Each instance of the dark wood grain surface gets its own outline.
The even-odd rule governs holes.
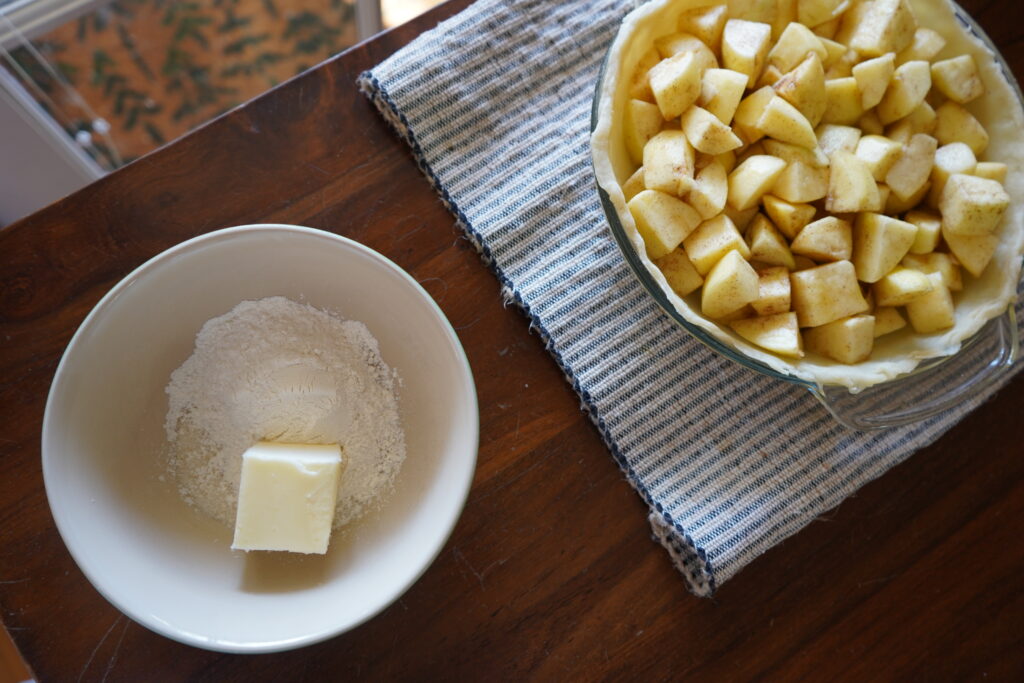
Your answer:
[[[670,679],[695,674],[718,679],[1022,679],[1024,668],[1024,453],[1021,441],[1022,376],[933,445],[864,488],[835,511],[752,563],[709,601],[692,597],[649,532],[645,507],[618,470],[561,374],[519,312],[502,305],[497,282],[460,234],[407,153],[352,84],[357,74],[468,2],[455,0],[415,22],[350,51],[0,233],[0,615],[40,681],[448,679]],[[253,222],[297,223],[345,234],[389,256],[425,284],[457,329],[475,374],[482,413],[479,463],[465,512],[440,557],[414,587],[384,613],[350,633],[301,651],[263,656],[230,656],[193,649],[155,635],[121,615],[92,588],[68,555],[50,517],[41,479],[39,441],[46,392],[64,347],[88,311],[125,273],[164,249],[204,231]],[[1019,74],[1024,73],[1019,7],[1010,0],[963,3],[989,32]]]

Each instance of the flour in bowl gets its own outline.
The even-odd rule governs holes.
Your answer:
[[[381,358],[378,342],[365,325],[280,296],[239,303],[232,311],[207,321],[198,333],[192,355],[172,374],[166,392],[170,401],[164,429],[169,443],[167,465],[185,502],[229,526],[234,526],[243,452],[259,441],[342,445],[344,465],[334,518],[334,528],[353,522],[387,494],[405,457],[405,444],[395,391],[395,375]]]

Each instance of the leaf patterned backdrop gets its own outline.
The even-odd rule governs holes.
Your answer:
[[[125,163],[304,70],[357,41],[354,0],[116,0],[33,41],[36,51],[82,96],[94,112],[111,124],[110,136]],[[11,52],[15,62],[34,83],[33,90],[44,107],[79,113],[60,120],[70,134],[90,128],[86,116],[31,51],[23,47]],[[108,167],[117,164],[113,155],[98,160]]]

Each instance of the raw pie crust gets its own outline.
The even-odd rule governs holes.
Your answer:
[[[647,257],[644,243],[627,208],[621,185],[634,171],[623,140],[621,117],[628,99],[629,79],[643,53],[660,37],[677,31],[678,16],[686,10],[723,3],[709,0],[653,0],[627,14],[610,49],[598,103],[598,121],[592,136],[592,153],[598,184],[606,191],[638,257],[681,316],[735,350],[779,372],[822,385],[841,385],[856,391],[910,372],[924,359],[953,354],[989,320],[1004,313],[1015,298],[1024,245],[1024,113],[1015,92],[1002,73],[992,51],[960,25],[948,0],[909,0],[919,25],[938,31],[948,42],[936,60],[969,53],[975,56],[987,93],[967,107],[989,132],[990,144],[981,160],[1004,162],[1009,167],[1004,187],[1012,201],[1001,226],[1000,245],[982,276],[976,279],[964,271],[964,291],[955,294],[955,325],[942,333],[918,335],[909,327],[876,339],[871,359],[850,366],[811,353],[799,360],[786,359],[753,346],[726,328],[700,315],[700,290],[682,299],[675,294],[657,266]]]

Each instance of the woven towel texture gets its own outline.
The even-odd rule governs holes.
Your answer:
[[[606,225],[593,179],[588,148],[590,110],[600,61],[630,3],[621,1],[531,0],[516,2],[481,0],[362,75],[359,85],[411,147],[419,165],[497,275],[507,296],[523,307],[544,338],[631,483],[650,506],[653,531],[696,594],[706,596],[755,558],[939,435],[987,397],[968,400],[946,415],[903,428],[865,434],[843,428],[802,388],[756,374],[709,351],[662,314],[629,271]],[[950,381],[940,377],[929,392]]]

